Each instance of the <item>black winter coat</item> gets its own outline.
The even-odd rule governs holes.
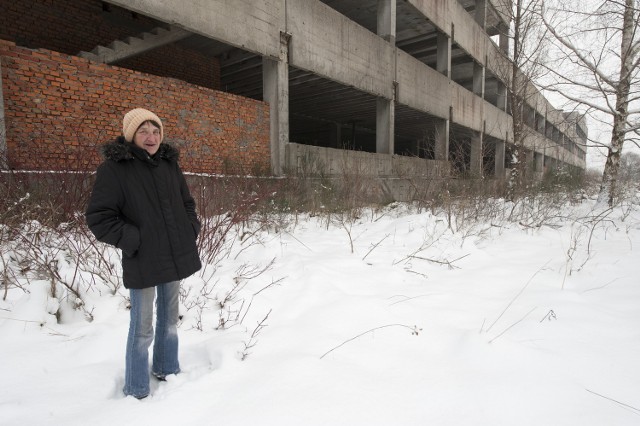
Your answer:
[[[97,169],[96,179],[85,216],[90,229],[98,240],[122,249],[123,284],[126,288],[139,289],[185,278],[198,271],[201,267],[196,241],[201,226],[195,211],[195,204],[178,163],[178,151],[170,145],[162,143],[153,158],[143,149],[125,141],[121,136],[114,141],[103,146],[102,152],[106,159]]]

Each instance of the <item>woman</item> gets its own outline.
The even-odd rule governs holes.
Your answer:
[[[124,394],[141,399],[149,395],[149,346],[154,342],[151,373],[160,380],[179,371],[177,334],[179,281],[202,268],[195,242],[201,227],[195,211],[195,204],[178,163],[178,150],[163,142],[163,125],[157,115],[145,109],[137,108],[128,112],[123,118],[123,135],[102,148],[106,160],[97,168],[96,179],[85,216],[90,229],[98,240],[113,245],[122,250],[123,285],[130,290],[131,316],[127,343]],[[153,303],[156,295],[157,320],[154,339],[153,321]]]

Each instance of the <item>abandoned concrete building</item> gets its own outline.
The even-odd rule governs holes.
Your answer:
[[[119,134],[122,113],[135,106],[152,108],[165,120],[171,142],[186,148],[182,167],[193,172],[217,173],[266,169],[276,175],[322,167],[327,175],[354,171],[380,176],[445,176],[458,175],[504,179],[513,148],[513,124],[508,89],[510,83],[509,32],[511,0],[107,0],[0,0],[0,126],[2,158],[10,168],[56,168],[87,169],[95,167],[97,155],[87,155],[88,147]],[[554,169],[585,170],[587,128],[583,117],[557,110],[531,85],[521,111],[526,130],[524,140],[528,169],[537,178]]]

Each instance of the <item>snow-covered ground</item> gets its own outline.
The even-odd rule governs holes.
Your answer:
[[[640,209],[637,204],[594,212],[594,201],[566,205],[541,222],[533,216],[512,221],[502,219],[514,206],[501,201],[496,217],[479,219],[455,213],[417,211],[403,204],[363,212],[356,222],[303,217],[280,232],[263,230],[236,240],[224,258],[185,281],[179,346],[182,373],[161,383],[152,380],[152,396],[141,401],[122,395],[125,341],[128,327],[127,290],[119,288],[114,296],[100,279],[81,289],[84,309],[73,310],[67,305],[72,299],[50,300],[50,282],[31,279],[25,291],[12,287],[0,305],[0,426],[89,425],[386,425],[571,425],[640,425]],[[57,264],[62,277],[78,276],[72,256],[61,256]],[[4,245],[2,256],[10,261],[22,255]],[[60,305],[62,314],[58,322],[53,314]]]

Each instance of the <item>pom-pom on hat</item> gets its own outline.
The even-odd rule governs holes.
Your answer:
[[[123,136],[127,142],[132,142],[135,134],[140,125],[147,121],[152,121],[158,124],[160,129],[160,143],[163,139],[163,124],[159,117],[151,111],[141,108],[135,108],[126,113],[123,119]]]

